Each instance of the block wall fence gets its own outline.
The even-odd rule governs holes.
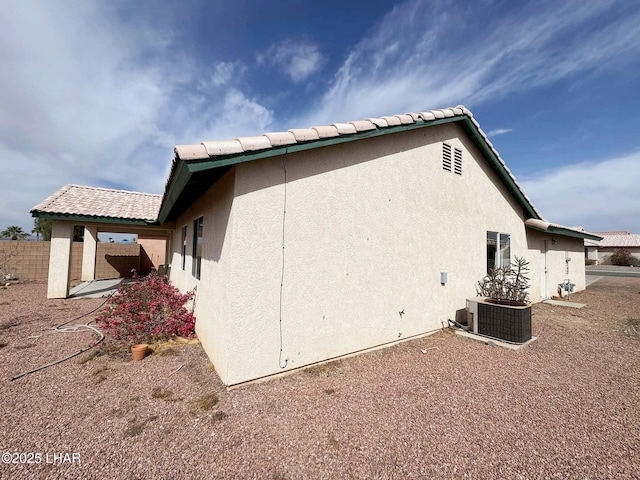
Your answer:
[[[47,281],[50,249],[50,241],[0,241],[0,267],[8,260],[8,271],[17,276],[19,280],[32,281]],[[96,279],[107,279],[125,277],[130,277],[132,269],[140,270],[140,260],[141,246],[137,244],[98,243],[96,257]],[[83,242],[72,242],[70,282],[80,283],[82,263]]]

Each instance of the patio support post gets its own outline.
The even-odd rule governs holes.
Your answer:
[[[84,226],[84,233],[83,254],[82,263],[82,270],[81,281],[90,281],[95,280],[96,254],[97,244],[97,227]]]
[[[69,286],[71,262],[71,252],[73,233],[73,223],[65,221],[53,220],[52,224],[48,279],[48,285],[47,298],[51,299],[56,298],[67,298],[69,293]]]

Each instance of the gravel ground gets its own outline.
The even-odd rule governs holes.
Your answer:
[[[475,479],[640,478],[640,335],[640,279],[607,277],[571,298],[588,306],[580,310],[542,304],[534,305],[534,333],[540,340],[519,353],[458,337],[449,331],[317,367],[263,383],[225,390],[198,344],[173,345],[139,362],[84,353],[76,358],[11,382],[8,378],[81,349],[92,341],[92,333],[54,333],[50,327],[99,306],[101,300],[45,300],[45,284],[18,284],[0,292],[0,380],[2,399],[0,423],[0,453],[21,452],[41,463],[0,465],[0,478],[106,478],[111,479],[170,478],[470,478]]]

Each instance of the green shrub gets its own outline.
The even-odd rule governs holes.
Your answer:
[[[630,266],[634,263],[634,258],[632,254],[626,248],[621,248],[614,251],[614,252],[610,257],[610,261],[612,265],[625,266]]]
[[[589,266],[590,265],[594,265],[596,264],[596,260],[587,258],[585,258],[585,265]]]
[[[194,297],[193,291],[182,295],[177,288],[170,284],[166,276],[159,276],[155,271],[146,277],[140,278],[136,276],[134,271],[135,282],[121,286],[116,295],[110,298],[102,312],[97,317],[98,324],[105,334],[107,350],[113,350],[130,345],[140,343],[151,343],[155,341],[164,340],[177,336],[192,338],[195,334],[195,316],[185,308],[185,304]]]

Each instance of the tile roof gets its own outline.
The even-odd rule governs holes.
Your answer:
[[[555,224],[542,219],[529,218],[525,220],[525,225],[534,229],[550,233],[555,233],[567,236],[570,236],[578,238],[585,238],[585,244],[589,241],[587,240],[597,241],[601,236],[597,234],[586,232],[583,227],[578,226],[576,227],[570,227],[558,224]]]
[[[601,236],[614,235],[628,235],[631,233],[627,231],[603,231],[601,232],[593,232],[596,233],[596,234]]]
[[[34,214],[41,214],[107,218],[111,219],[156,222],[162,199],[161,195],[69,184],[63,187],[30,210]]]
[[[428,122],[436,120],[458,116],[469,116],[479,129],[480,128],[469,110],[461,105],[456,107],[434,110],[359,120],[322,126],[316,126],[308,128],[293,128],[285,132],[271,132],[256,136],[240,137],[230,140],[208,141],[193,145],[176,145],[175,150],[176,157],[183,160],[199,160],[268,149],[340,136],[345,136],[397,126]],[[485,140],[491,145],[486,135],[480,130]]]
[[[610,234],[606,232],[601,232],[598,234],[604,238],[599,242],[595,244],[600,247],[621,248],[625,248],[640,247],[640,234],[631,234],[627,232],[621,233],[615,232],[615,234]]]
[[[517,181],[487,136],[473,116],[472,112],[462,105],[454,107],[373,118],[315,127],[290,129],[286,132],[271,132],[256,136],[238,137],[232,140],[206,141],[199,144],[176,145],[174,151],[175,155],[170,174],[165,186],[165,196],[171,188],[172,179],[182,162],[195,162],[209,160],[215,160],[219,157],[236,157],[262,151],[274,150],[278,148],[317,143],[318,148],[328,140],[338,137],[346,138],[358,134],[375,133],[379,130],[381,134],[388,129],[390,134],[397,127],[426,125],[446,119],[467,118],[472,122],[480,136],[480,140],[489,148],[506,174],[536,217],[543,218]],[[170,218],[172,214],[166,212],[167,207],[163,206],[160,216],[164,218]]]

